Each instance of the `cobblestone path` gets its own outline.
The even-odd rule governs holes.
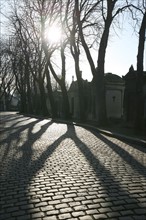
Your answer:
[[[13,113],[0,113],[1,132],[0,159],[0,220],[25,220],[29,219],[52,220],[60,220],[64,219],[69,220],[93,220],[97,219],[128,220],[134,219],[137,220],[146,220],[146,146],[139,146],[132,144],[128,144],[123,141],[97,133],[88,130],[78,126],[55,123],[50,120],[27,117]]]

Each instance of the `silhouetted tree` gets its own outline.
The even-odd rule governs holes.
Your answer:
[[[119,15],[131,6],[132,5],[128,1],[124,2],[122,2],[118,0],[110,0],[86,1],[81,1],[77,0],[75,1],[76,5],[76,14],[80,37],[87,59],[90,65],[91,70],[93,77],[93,82],[95,91],[96,115],[96,120],[100,123],[98,124],[102,124],[106,122],[106,113],[105,92],[104,71],[106,51],[108,43],[110,30],[111,27],[118,15]],[[85,22],[87,23],[86,27],[92,26],[96,28],[95,30],[96,30],[98,42],[99,48],[98,46],[97,64],[97,68],[94,63],[93,58],[84,33],[84,29],[83,26]],[[84,7],[85,8],[84,13],[82,12]],[[91,20],[92,17],[92,22]]]
[[[47,27],[49,32],[49,28],[48,27],[55,24],[56,22],[60,26],[63,31],[64,29],[64,17],[63,10],[64,4],[60,1],[52,1],[51,10],[50,9],[51,16],[47,17],[43,20],[43,25],[42,34],[44,37],[43,43],[43,47],[48,65],[49,68],[54,78],[59,85],[62,93],[63,107],[63,117],[66,119],[70,118],[70,108],[69,103],[68,94],[66,86],[66,58],[65,51],[67,43],[67,39],[65,37],[58,42],[57,42],[54,44],[53,45],[45,39],[45,33],[47,29]],[[53,61],[52,62],[53,58],[54,51],[58,53],[58,61],[60,57],[60,61],[61,59],[60,66],[60,72],[58,75],[57,73],[54,66]],[[49,13],[49,11],[46,12]]]
[[[9,96],[15,89],[15,84],[14,75],[12,69],[12,55],[10,49],[10,43],[11,43],[10,39],[8,40],[1,39],[0,42],[1,40],[0,45],[1,43],[0,52],[1,63],[0,68],[0,99],[7,94]]]
[[[144,51],[144,47],[146,36],[146,7],[145,10],[143,14],[143,16],[140,27],[139,32],[139,41],[138,46],[137,63],[137,79],[136,86],[137,84],[136,90],[137,88],[136,105],[136,113],[135,124],[135,128],[136,130],[140,130],[142,128],[144,109],[144,103],[143,86],[143,69]]]
[[[86,110],[85,101],[85,96],[83,88],[83,81],[81,72],[80,67],[80,43],[78,30],[76,17],[75,14],[75,6],[71,4],[71,3],[69,0],[66,9],[66,26],[69,37],[70,50],[75,64],[75,71],[77,79],[78,87],[79,106],[79,117],[81,121],[85,121],[86,117],[86,113],[85,108]]]
[[[42,10],[41,5],[37,1],[34,5],[33,2],[27,1],[26,3],[25,0],[21,6],[21,4],[13,10],[13,15],[11,18],[15,31],[19,40],[19,47],[21,48],[21,52],[23,56],[22,62],[24,69],[24,78],[25,80],[21,83],[26,84],[25,94],[27,101],[26,101],[28,112],[38,112],[39,114],[48,115],[47,103],[46,101],[45,78],[45,61],[46,63],[45,57],[43,51],[41,37],[41,28],[40,21]],[[38,100],[32,103],[32,97],[34,97]],[[35,106],[31,105],[35,102]],[[39,109],[34,109],[34,107],[37,108]],[[39,103],[36,105],[37,101]],[[18,11],[19,8],[19,13]]]

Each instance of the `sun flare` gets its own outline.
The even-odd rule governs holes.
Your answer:
[[[62,34],[60,29],[56,26],[53,26],[51,27],[46,30],[45,37],[48,42],[52,44],[56,44],[60,42],[62,37]]]

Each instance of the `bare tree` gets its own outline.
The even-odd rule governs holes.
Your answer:
[[[23,59],[21,59],[23,62],[25,79],[26,87],[25,94],[27,98],[27,103],[28,112],[32,112],[33,108],[35,107],[31,105],[33,105],[32,94],[35,99],[35,105],[36,110],[39,114],[48,115],[48,111],[46,101],[45,81],[46,68],[45,65],[46,62],[42,47],[41,25],[41,21],[42,11],[41,4],[35,1],[35,3],[28,1],[24,1],[22,5],[20,4],[17,9],[16,6],[13,11],[13,15],[11,18],[15,31],[18,37],[22,55],[23,55]],[[18,11],[19,8],[19,13]]]
[[[96,120],[100,123],[98,124],[102,124],[106,122],[106,111],[105,94],[104,71],[105,61],[106,51],[108,43],[109,35],[111,26],[114,22],[115,18],[122,12],[126,10],[129,6],[129,5],[126,0],[123,5],[120,1],[116,0],[104,0],[92,1],[92,3],[88,1],[81,1],[77,0],[75,1],[76,5],[76,14],[79,30],[80,38],[88,60],[91,70],[93,77],[93,82],[95,90],[95,95],[96,101],[95,99],[96,107]],[[97,68],[94,63],[92,55],[85,36],[84,34],[84,30],[83,25],[85,22],[88,23],[88,20],[91,19],[91,15],[92,17],[92,24],[90,21],[89,25],[91,26],[92,25],[96,27],[97,33],[98,43],[99,43],[97,59]],[[83,8],[85,8],[89,10],[84,10],[85,12],[86,13],[82,13]]]
[[[63,102],[63,117],[67,118],[66,119],[70,118],[70,109],[68,95],[66,85],[66,58],[65,51],[67,43],[66,39],[64,38],[52,45],[51,43],[46,41],[45,36],[43,42],[43,48],[45,53],[48,66],[54,78],[59,85],[61,89]],[[43,21],[43,28],[42,33],[44,37],[45,35],[46,27],[48,25],[50,27],[55,24],[57,23],[63,31],[64,29],[64,16],[63,11],[64,5],[62,1],[53,1],[50,13],[51,13],[51,16],[45,18],[45,21]],[[56,52],[57,50],[58,55],[60,54],[57,59],[60,57],[60,73],[58,74],[55,69],[55,67],[52,61],[53,61],[53,57],[54,51]]]
[[[74,60],[76,77],[77,77],[78,88],[79,106],[79,117],[81,121],[85,121],[86,116],[85,112],[86,114],[85,108],[86,110],[85,101],[85,96],[83,88],[83,81],[81,72],[80,67],[80,42],[78,30],[77,22],[75,14],[75,6],[72,1],[69,0],[67,3],[66,10],[66,29],[68,33],[69,39],[70,49],[72,56]]]
[[[15,78],[12,69],[12,55],[10,51],[10,49],[11,43],[10,38],[6,39],[2,38],[4,39],[1,39],[1,46],[0,50],[1,57],[0,74],[0,99],[4,101],[5,109],[3,110],[10,110],[11,101],[14,93],[16,90],[15,82]]]
[[[50,57],[49,56],[48,65],[54,78],[59,85],[61,89],[62,93],[63,105],[63,116],[65,119],[69,119],[70,117],[70,111],[68,95],[67,90],[65,77],[66,73],[66,63],[65,58],[66,60],[65,55],[65,48],[63,44],[60,49],[61,62],[62,64],[61,70],[61,74],[58,74],[62,77],[59,77],[54,68],[51,61]]]
[[[10,90],[10,87],[13,87],[12,84],[14,81],[14,76],[11,69],[11,54],[10,54],[8,45],[4,45],[4,43],[2,47],[1,45],[1,52],[0,50],[1,56],[1,62],[0,71],[1,69],[0,78],[0,98],[2,98],[4,94]]]

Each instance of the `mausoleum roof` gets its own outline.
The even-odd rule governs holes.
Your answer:
[[[119,76],[115,74],[110,73],[106,73],[105,76],[105,80],[108,84],[108,82],[111,83],[123,83],[124,82],[123,79]]]

